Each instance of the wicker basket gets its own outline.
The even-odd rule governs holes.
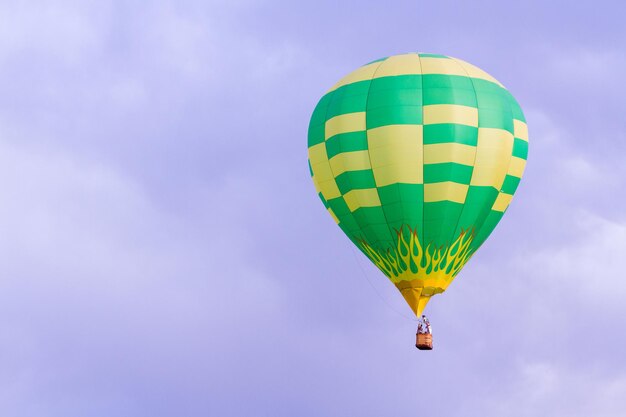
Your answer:
[[[431,350],[433,349],[432,338],[432,334],[426,334],[418,333],[416,336],[416,344],[415,346],[420,350]]]

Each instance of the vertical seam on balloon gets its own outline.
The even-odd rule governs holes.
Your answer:
[[[374,176],[369,146],[368,130],[367,121],[368,107],[370,95],[372,84],[375,78],[376,74],[382,65],[389,57],[388,57],[380,61],[380,64],[376,68],[372,75],[368,88],[366,97],[365,110],[365,131],[366,141],[368,148],[367,154],[372,172],[372,176]],[[386,215],[380,195],[378,187],[375,177],[374,180],[376,187],[376,192],[378,196],[380,203],[380,207],[383,214],[389,235],[389,241],[392,242],[394,241],[392,232],[389,229],[389,222]]]
[[[483,226],[487,218],[492,210],[493,205],[499,196],[502,183],[497,190],[496,198],[489,209],[489,211],[483,220],[479,225],[475,223],[474,226],[474,237],[478,236],[478,233]],[[478,101],[478,95],[475,88],[474,80],[470,77],[475,93],[476,96],[477,108],[479,104]],[[509,157],[509,163],[507,166],[507,173],[510,165],[512,156],[512,151]],[[510,106],[510,102],[508,102],[511,119],[513,119],[512,110]],[[472,169],[472,178],[474,172],[476,157]],[[459,64],[464,72],[468,73],[463,66]],[[502,85],[498,85],[499,88],[506,90]],[[477,145],[476,156],[478,153],[478,139],[477,141]],[[455,230],[455,232],[458,227],[458,222]],[[468,195],[470,189],[468,187]],[[478,111],[479,115],[480,118],[480,111]],[[512,135],[514,139],[514,132]],[[505,179],[507,174],[505,172]],[[461,217],[460,215],[459,222],[460,222]],[[475,246],[475,251],[477,248]],[[455,58],[455,62],[457,62]],[[471,178],[470,183],[471,185]],[[477,128],[480,129],[480,127]]]
[[[503,182],[506,181],[512,160],[513,153],[512,151],[509,158],[509,162],[507,166],[507,170]],[[517,120],[513,117],[513,113],[510,99],[508,98],[507,103],[511,112],[512,120]],[[483,239],[484,243],[487,239],[495,229],[495,227],[490,230]],[[498,192],[498,196],[496,197],[496,201],[500,194],[504,194],[501,192],[502,184]],[[513,143],[515,140],[515,131],[513,127]],[[490,210],[490,213],[488,213],[487,218],[493,210],[493,206],[495,203],[495,201]],[[504,214],[508,209],[508,205],[502,213],[502,217]],[[478,237],[478,229],[476,234]],[[510,95],[513,100],[515,99]],[[513,196],[514,193],[510,195]],[[521,176],[520,179],[521,182]],[[484,220],[483,223],[484,225]],[[482,224],[481,227],[482,229]]]
[[[503,182],[500,186],[498,192],[498,198],[502,193],[502,188],[507,177],[510,169],[513,155],[513,149],[511,149],[511,153],[509,156],[509,160]],[[514,146],[515,138],[515,125],[514,120],[517,120],[513,116],[513,111],[510,99],[507,99],[507,102],[513,123],[512,142],[512,146]],[[503,213],[508,209],[508,205]],[[493,204],[490,210],[490,212],[493,208]],[[510,95],[512,99],[512,94],[510,94]],[[520,179],[521,182],[521,176]],[[511,194],[512,195],[515,193]]]
[[[423,71],[421,63],[421,57],[419,52],[417,52],[417,55],[420,68],[420,80],[422,100],[421,101],[422,106],[421,107],[422,139],[422,200],[421,219],[422,226],[420,231],[422,236],[417,237],[422,240],[422,246],[426,248],[425,233],[425,196],[424,157],[425,156],[424,149],[424,89],[423,85],[424,77]]]
[[[476,151],[474,157],[474,161],[472,165],[472,174],[471,174],[467,192],[463,203],[463,207],[459,215],[455,226],[452,230],[452,236],[450,236],[450,242],[454,241],[455,236],[460,223],[460,221],[465,211],[466,207],[467,198],[470,192],[471,188],[471,184],[474,173],[475,167],[478,151],[479,124],[477,119],[476,142]],[[464,67],[453,57],[448,57],[456,63],[467,76],[472,84],[472,88],[474,92],[474,96],[476,101],[477,117],[480,118],[480,114],[478,100],[478,94],[477,94],[474,82],[472,78]],[[476,229],[473,233],[477,233]]]
[[[477,236],[480,230],[481,230],[493,208],[493,206],[497,200],[497,199],[501,193],[501,190],[509,170],[512,158],[512,148],[509,157],[509,162],[501,184],[497,188],[497,193],[496,198],[491,205],[487,214],[479,225],[475,225],[475,236]],[[511,120],[513,120],[513,117],[509,101],[509,109],[511,116]],[[511,135],[514,142],[514,132]],[[505,88],[500,86],[500,88]]]
[[[332,91],[332,95],[325,113],[325,117],[324,127],[328,119],[328,113],[332,103],[335,99],[336,95],[335,93],[342,87],[344,87],[354,83],[350,83],[340,87]],[[335,174],[330,163],[330,159],[328,156],[326,145],[325,146],[326,152],[329,163],[329,168],[334,180],[337,187],[338,187]],[[359,227],[359,230],[362,231],[360,225],[357,221],[352,211],[350,211],[350,216]],[[367,109],[367,101],[369,94],[369,89],[371,86],[372,79],[370,79],[370,84],[368,87],[368,95],[366,96],[365,113]],[[352,190],[351,181],[347,178],[349,188]],[[340,192],[342,197],[347,206],[344,195],[346,194]],[[376,67],[375,73],[378,69],[384,60]],[[367,140],[367,124],[365,125],[366,138]],[[326,144],[326,137],[324,142]],[[355,235],[351,237],[356,237]],[[368,155],[369,157],[369,150]],[[370,163],[371,166],[371,160]]]
[[[335,176],[330,163],[330,158],[328,158],[328,155],[326,141],[327,143],[326,136],[326,124],[328,120],[328,116],[329,110],[334,99],[336,95],[337,90],[342,87],[333,90],[328,94],[331,94],[326,108],[324,114],[324,146],[328,163],[329,169],[333,177],[333,181],[335,181],[335,185],[338,190],[338,187]],[[345,200],[340,190],[339,190],[341,198]],[[341,225],[341,220],[338,216],[339,221],[338,224]],[[350,211],[349,217],[354,217]],[[328,199],[327,202],[328,203],[330,199]]]
[[[513,115],[513,110],[512,101],[516,101],[511,92],[509,92],[508,100],[507,101],[510,109],[513,122],[513,147],[515,146],[515,120],[522,120],[516,119]],[[512,163],[513,154],[513,150],[512,148],[511,155],[507,169],[507,173],[505,176],[505,181]],[[519,185],[523,176],[524,172],[520,175],[518,185],[511,195],[513,196],[519,187]],[[529,148],[527,145],[527,154],[525,160],[525,168],[528,160],[528,152]],[[520,105],[516,102],[523,117],[523,112]],[[510,201],[503,213],[504,214],[507,210],[510,205]],[[528,141],[525,142],[528,144]],[[526,127],[527,130],[527,124]]]

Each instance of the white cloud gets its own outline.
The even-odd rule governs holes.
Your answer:
[[[221,366],[218,356],[232,348],[234,336],[246,338],[250,322],[275,321],[284,298],[278,285],[246,260],[254,242],[240,220],[235,197],[247,208],[264,192],[257,182],[236,178],[201,191],[212,198],[195,201],[194,209],[180,214],[156,206],[139,182],[110,167],[69,152],[20,143],[19,138],[0,142],[0,186],[3,202],[0,206],[0,328],[0,365],[5,371],[0,379],[0,408],[8,414],[18,416],[65,415],[75,409],[84,415],[100,415],[106,407],[122,407],[124,413],[134,408],[135,396],[125,384],[154,388],[168,381],[188,393],[200,377],[204,387],[221,382],[213,369]],[[168,403],[180,405],[181,397]],[[3,130],[4,138],[12,133]]]
[[[544,415],[549,415],[553,417],[584,417],[592,415],[599,417],[621,417],[626,406],[626,374],[608,375],[590,370],[583,363],[580,368],[564,367],[554,363],[536,362],[524,362],[518,365],[515,379],[505,394],[482,404],[480,408],[484,407],[483,415],[520,417]]]
[[[560,203],[567,205],[568,199],[573,196],[584,196],[588,198],[604,193],[613,192],[623,184],[624,172],[621,153],[612,152],[608,147],[602,152],[592,153],[582,144],[577,136],[576,126],[559,124],[546,110],[532,108],[526,113],[529,126],[529,143],[528,170],[536,181],[535,188],[547,193],[552,199],[560,198]]]
[[[588,88],[593,86],[593,84],[605,84],[608,79],[619,79],[626,64],[622,51],[609,49],[582,47],[578,46],[573,48],[553,50],[547,52],[549,55],[548,62],[554,76],[562,82],[575,83],[584,83],[583,85],[577,84],[578,88],[585,86]]]
[[[525,109],[525,113],[529,130],[529,142],[533,149],[540,149],[553,148],[556,146],[563,145],[564,138],[567,134],[564,130],[562,126],[558,126],[550,116],[544,109],[535,108],[531,108]]]
[[[134,48],[140,56],[151,58],[160,69],[168,68],[182,76],[194,79],[207,79],[215,76],[215,71],[220,65],[220,56],[219,41],[214,33],[215,22],[205,15],[195,15],[190,11],[184,14],[171,4],[165,3],[160,3],[153,7],[146,10],[142,13],[143,26],[132,31],[141,40]]]
[[[34,51],[48,55],[69,65],[75,64],[88,51],[98,46],[102,40],[99,31],[101,29],[100,18],[106,17],[107,13],[104,7],[95,7],[83,8],[57,2],[53,3],[39,2],[34,8],[31,3],[11,2],[3,2],[0,6],[0,13],[2,20],[0,27],[0,60],[7,60],[16,55],[28,54],[32,55]]]
[[[245,252],[251,249],[253,241],[241,220],[247,207],[262,207],[263,184],[253,179],[233,177],[200,190],[191,190],[189,195],[195,200],[190,211],[172,212],[158,206],[144,189],[141,183],[113,168],[91,160],[86,157],[31,144],[16,145],[20,140],[0,142],[0,187],[4,201],[0,206],[0,254],[4,276],[43,279],[37,274],[47,271],[47,280],[89,281],[103,287],[110,285],[144,285],[151,280],[158,279],[164,282],[179,276],[181,265],[189,268],[185,273],[195,275],[191,280],[214,281],[220,287],[232,277],[246,276],[251,298],[265,284],[268,297],[276,288],[245,262]],[[3,131],[4,136],[12,136],[10,132]],[[239,295],[249,294],[245,288]],[[166,285],[178,285],[171,281]]]
[[[544,247],[531,254],[527,254],[518,259],[518,267],[532,276],[531,271],[541,271],[541,282],[536,285],[552,287],[552,290],[573,292],[583,299],[588,303],[616,303],[621,304],[626,295],[626,282],[623,278],[623,258],[626,253],[626,224],[619,221],[612,221],[580,210],[577,217],[579,223],[570,226],[577,229],[576,237],[573,241],[554,247]]]
[[[612,185],[614,176],[604,171],[604,167],[602,165],[592,162],[581,155],[571,155],[563,158],[557,161],[556,169],[559,175],[559,182],[563,185],[575,191],[584,192],[593,187],[607,187]]]
[[[256,79],[270,79],[281,76],[290,71],[305,66],[310,57],[305,49],[292,42],[283,42],[268,48],[268,45],[264,45],[255,39],[251,39],[246,42],[247,59],[252,63],[251,74]]]

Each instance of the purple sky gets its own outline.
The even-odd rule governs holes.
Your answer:
[[[626,408],[626,283],[621,262],[626,255],[626,103],[625,7],[622,2],[523,1],[421,2],[256,1],[250,0],[180,1],[0,2],[0,409],[3,417],[340,416],[622,417]],[[481,67],[505,84],[524,108],[530,131],[530,152],[526,174],[505,219],[444,295],[434,298],[428,310],[435,332],[436,350],[422,353],[413,348],[415,325],[400,294],[352,245],[331,220],[315,193],[306,162],[306,134],[310,114],[321,95],[344,74],[376,58],[410,51],[434,52],[458,57]]]

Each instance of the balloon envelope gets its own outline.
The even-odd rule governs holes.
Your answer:
[[[469,63],[443,55],[410,53],[377,60],[354,71],[339,81],[321,98],[312,115],[308,135],[309,168],[318,194],[333,219],[351,240],[398,288],[416,315],[420,315],[431,296],[443,292],[465,264],[490,234],[507,209],[524,171],[528,149],[527,127],[521,108],[513,97],[496,79]]]

